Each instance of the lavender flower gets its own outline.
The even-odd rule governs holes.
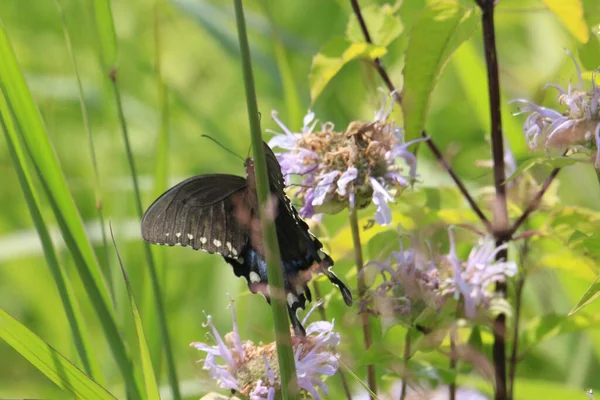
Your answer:
[[[438,293],[440,283],[437,269],[433,263],[425,258],[421,252],[415,249],[404,250],[400,242],[401,250],[393,253],[385,262],[372,261],[366,265],[364,271],[374,267],[381,274],[383,281],[369,295],[366,300],[371,302],[369,311],[373,312],[381,317],[385,326],[391,325],[397,320],[407,326],[413,326],[426,310],[438,311],[443,305],[445,299]]]
[[[295,194],[303,203],[299,213],[305,217],[311,217],[316,213],[326,212],[337,213],[346,207],[363,208],[372,202],[376,207],[375,219],[381,226],[391,223],[391,212],[388,203],[393,202],[395,197],[416,178],[416,158],[407,148],[417,141],[404,143],[402,130],[388,119],[394,102],[393,97],[389,105],[384,97],[383,107],[377,112],[373,121],[366,123],[354,121],[342,132],[334,130],[334,125],[330,122],[321,124],[320,130],[315,130],[318,123],[314,118],[314,113],[309,112],[305,118],[301,133],[294,133],[278,119],[277,112],[273,111],[272,117],[284,133],[269,131],[276,134],[269,142],[270,147],[278,147],[289,151],[276,154],[288,185],[293,174],[302,176],[301,189]],[[408,167],[408,175],[403,175],[403,168],[396,162],[401,158]]]
[[[566,107],[560,111],[538,105],[526,99],[518,99],[510,102],[523,104],[520,111],[514,114],[530,113],[523,126],[524,133],[531,149],[538,149],[542,147],[548,152],[550,148],[578,150],[582,148],[586,149],[595,147],[595,168],[600,169],[600,90],[596,85],[594,76],[592,76],[592,86],[590,91],[584,91],[580,68],[570,52],[569,53],[574,62],[578,77],[578,84],[573,88],[570,83],[566,90],[555,84],[546,85],[559,91],[558,102]]]
[[[514,276],[518,270],[515,262],[497,261],[495,258],[499,251],[505,249],[506,245],[496,247],[493,240],[489,238],[483,239],[472,249],[467,261],[461,261],[457,255],[452,229],[449,229],[450,253],[436,262],[429,259],[414,245],[412,249],[395,252],[384,262],[369,262],[365,270],[375,267],[384,280],[373,289],[367,298],[367,310],[381,316],[386,325],[396,321],[412,327],[417,323],[421,325],[434,322],[444,322],[434,318],[452,298],[458,300],[462,298],[465,308],[465,315],[469,318],[475,318],[478,309],[487,309],[495,295],[491,287],[493,283],[504,281],[507,276]]]
[[[203,367],[221,388],[234,390],[253,400],[272,400],[280,389],[280,381],[277,356],[275,343],[255,345],[252,341],[241,341],[234,308],[231,304],[233,324],[233,331],[225,335],[224,340],[208,316],[206,326],[210,327],[215,344],[211,345],[200,342],[191,343],[191,346],[206,353]],[[311,394],[313,399],[320,400],[319,389],[327,395],[327,387],[322,377],[334,375],[338,368],[338,356],[333,349],[340,343],[340,335],[334,331],[333,322],[319,321],[308,325],[305,338],[292,337],[298,384],[301,389]],[[218,357],[225,363],[218,363]],[[305,318],[304,325],[312,309]]]
[[[496,247],[493,238],[484,238],[472,249],[466,262],[461,261],[456,254],[456,248],[452,228],[448,229],[450,245],[450,251],[446,258],[451,267],[451,274],[441,283],[440,292],[445,295],[452,294],[457,298],[462,297],[465,307],[465,313],[468,318],[475,318],[477,307],[482,306],[487,307],[494,296],[494,292],[490,290],[491,284],[505,281],[507,276],[513,277],[517,272],[517,264],[511,261],[496,260],[497,253],[507,248],[507,244]]]

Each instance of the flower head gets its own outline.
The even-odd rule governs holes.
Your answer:
[[[473,319],[480,308],[486,309],[495,297],[491,284],[506,280],[506,276],[514,276],[518,270],[515,263],[496,259],[497,254],[507,246],[496,247],[492,239],[483,239],[473,248],[467,260],[463,261],[458,258],[452,230],[449,228],[450,252],[436,261],[429,258],[416,246],[407,250],[402,249],[394,253],[384,262],[373,261],[366,265],[366,270],[375,267],[383,279],[369,294],[367,307],[369,311],[381,316],[385,322],[396,321],[411,326],[432,322],[442,323],[439,319],[427,317],[438,315],[450,299],[462,299],[466,316]]]
[[[305,118],[302,133],[294,133],[279,120],[276,112],[272,112],[272,117],[284,133],[271,132],[276,134],[269,142],[270,146],[288,150],[276,155],[289,185],[291,175],[300,175],[302,179],[301,188],[295,195],[304,203],[299,213],[305,217],[311,217],[317,212],[325,212],[336,213],[348,206],[352,208],[363,208],[372,202],[376,207],[375,220],[382,225],[391,223],[391,213],[388,203],[393,202],[395,197],[416,178],[416,158],[407,148],[415,142],[404,143],[402,130],[388,119],[393,105],[393,99],[388,106],[385,101],[381,109],[377,112],[373,121],[365,123],[356,121],[349,124],[345,131],[337,131],[331,122],[321,124],[320,129],[316,129],[318,121],[314,120],[314,113],[310,112]],[[402,158],[408,169],[408,173],[396,162]]]
[[[496,246],[493,238],[482,238],[477,245],[473,247],[466,261],[462,261],[458,258],[452,228],[448,229],[450,245],[450,251],[441,264],[449,264],[451,268],[447,277],[441,282],[440,291],[443,295],[452,294],[457,298],[463,298],[466,316],[474,319],[478,306],[488,306],[490,301],[494,296],[494,292],[490,288],[491,284],[505,281],[507,276],[513,277],[517,272],[517,266],[515,262],[495,259],[499,252],[507,248],[507,244]]]
[[[422,317],[427,310],[437,312],[444,305],[444,299],[439,293],[440,282],[437,268],[433,262],[427,259],[421,251],[415,247],[407,250],[403,249],[402,242],[400,242],[400,251],[393,251],[388,259],[384,262],[372,261],[366,265],[364,271],[374,268],[381,275],[383,282],[377,285],[369,294],[368,299],[370,311],[382,317],[386,325],[398,321],[408,326],[414,326],[418,319]]]
[[[578,76],[578,84],[573,88],[570,83],[566,89],[552,83],[546,86],[558,90],[558,101],[560,105],[564,106],[562,110],[556,110],[538,105],[526,99],[518,99],[510,101],[522,105],[520,111],[514,114],[530,113],[526,119],[523,128],[526,138],[531,149],[537,149],[544,148],[547,152],[551,148],[557,148],[563,150],[570,149],[595,148],[595,167],[600,169],[600,90],[596,85],[594,75],[592,79],[592,86],[589,91],[583,90],[583,82],[580,69],[571,53],[569,52],[574,61]]]
[[[211,345],[200,342],[191,343],[191,346],[206,353],[203,367],[217,383],[221,388],[235,390],[253,400],[272,400],[281,386],[275,342],[267,344],[256,345],[250,341],[242,341],[239,334],[235,311],[232,304],[233,326],[233,331],[222,337],[212,323],[211,317],[207,316],[206,326],[210,327],[215,344]],[[338,367],[338,356],[333,349],[340,343],[340,336],[334,329],[333,322],[317,321],[307,326],[305,338],[293,336],[292,340],[299,388],[311,394],[313,399],[320,400],[319,389],[327,395],[327,387],[322,377],[334,375]]]

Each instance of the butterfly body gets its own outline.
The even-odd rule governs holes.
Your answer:
[[[245,163],[247,178],[232,175],[218,174],[200,175],[186,180],[168,190],[149,207],[142,220],[142,235],[145,240],[155,244],[180,245],[220,255],[231,265],[236,276],[245,278],[251,291],[263,294],[269,303],[271,295],[268,286],[267,270],[258,215],[259,208],[256,193],[253,161],[249,158]],[[266,143],[264,149],[266,157],[273,210],[265,210],[273,214],[280,250],[281,265],[284,273],[285,295],[291,321],[297,335],[303,336],[305,332],[296,315],[299,308],[305,309],[306,301],[311,301],[311,294],[307,285],[313,273],[324,273],[341,291],[346,304],[352,304],[351,293],[330,269],[334,261],[323,252],[321,242],[309,232],[308,225],[301,219],[283,190],[285,186],[279,163]]]

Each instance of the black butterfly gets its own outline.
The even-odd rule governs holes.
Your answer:
[[[245,278],[252,293],[262,293],[270,304],[266,264],[260,236],[253,227],[258,218],[258,203],[256,195],[253,160],[248,158],[245,163],[247,178],[223,174],[200,175],[187,179],[165,192],[148,208],[142,220],[142,237],[148,242],[159,244],[190,246],[194,249],[220,255],[231,265],[236,276]],[[270,187],[270,191],[277,198],[277,205],[275,221],[281,256],[289,315],[296,335],[305,337],[305,331],[297,317],[298,308],[305,309],[306,300],[311,301],[311,293],[307,285],[313,272],[325,274],[340,290],[346,304],[352,305],[352,294],[330,269],[335,262],[322,251],[322,243],[309,232],[307,224],[302,220],[284,192],[285,184],[279,163],[268,145],[264,143]]]

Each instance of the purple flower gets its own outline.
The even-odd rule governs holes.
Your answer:
[[[412,327],[418,320],[422,326],[425,320],[429,323],[444,323],[438,319],[427,320],[427,316],[436,315],[453,298],[464,302],[465,315],[469,318],[474,318],[480,308],[487,308],[495,298],[492,284],[505,281],[508,276],[514,276],[517,272],[517,265],[512,261],[496,260],[497,255],[506,245],[496,247],[492,238],[485,238],[473,247],[466,261],[460,260],[457,255],[452,228],[449,228],[450,254],[434,259],[425,255],[418,245],[414,243],[412,249],[404,250],[400,242],[400,251],[393,251],[385,262],[373,261],[367,264],[363,272],[374,268],[383,277],[383,282],[375,286],[367,297],[367,310],[381,317],[385,326],[398,322]]]
[[[475,318],[477,307],[481,305],[487,305],[494,295],[490,288],[491,284],[505,281],[507,276],[513,277],[519,271],[515,262],[502,260],[496,260],[497,253],[507,248],[507,244],[496,246],[493,238],[484,238],[472,249],[466,262],[461,261],[457,255],[452,227],[448,229],[450,245],[450,251],[447,258],[452,268],[452,275],[442,285],[442,292],[447,293],[453,293],[457,298],[462,296],[465,306],[465,313],[468,318]]]
[[[200,342],[191,343],[191,346],[206,353],[203,367],[217,383],[221,388],[235,390],[253,400],[272,400],[280,389],[280,379],[278,375],[278,369],[272,367],[278,363],[275,343],[256,345],[250,341],[241,342],[234,308],[231,304],[233,324],[233,331],[227,334],[223,339],[212,323],[211,317],[207,316],[206,326],[210,327],[215,344],[211,345]],[[331,376],[338,370],[338,356],[334,349],[340,343],[340,335],[334,331],[334,324],[326,321],[318,321],[306,326],[306,337],[300,338],[293,336],[293,347],[299,387],[312,395],[313,399],[320,400],[319,390],[327,395],[327,387],[322,377]],[[303,325],[314,309],[319,303],[306,315]],[[222,359],[221,364],[217,358]]]
[[[332,123],[322,123],[320,129],[316,129],[318,123],[311,112],[305,117],[302,133],[294,133],[279,120],[275,111],[272,116],[284,133],[276,133],[268,145],[288,150],[283,153],[276,153],[287,183],[291,183],[290,176],[299,175],[301,180],[300,187],[296,197],[303,202],[299,213],[306,218],[322,212],[336,213],[347,207],[356,208],[363,208],[372,203],[376,206],[375,220],[383,226],[392,222],[392,214],[388,204],[416,179],[416,158],[408,149],[410,145],[420,140],[404,143],[402,130],[392,122],[388,120],[394,101],[388,103],[385,96],[382,106],[377,112],[373,121],[365,123],[356,121],[349,124],[345,131],[336,131]],[[404,167],[397,162],[403,160]],[[403,172],[408,166],[408,173]]]
[[[383,282],[379,284],[370,293],[367,300],[372,303],[367,306],[368,310],[380,316],[385,327],[398,322],[408,326],[413,326],[417,319],[428,310],[435,312],[440,309],[444,302],[443,296],[438,292],[439,286],[439,280],[438,271],[434,263],[424,257],[422,252],[415,248],[404,250],[400,241],[400,251],[393,251],[390,257],[384,262],[373,261],[368,263],[363,271],[368,271],[373,268],[382,276]]]
[[[600,168],[600,90],[596,85],[594,75],[592,79],[592,87],[590,91],[583,90],[583,83],[580,68],[570,52],[569,53],[577,69],[578,85],[573,88],[570,83],[566,90],[555,84],[545,85],[558,90],[558,102],[562,105],[566,106],[564,110],[560,111],[538,105],[526,99],[515,99],[508,103],[517,103],[522,105],[519,111],[513,115],[530,113],[523,124],[523,129],[530,148],[535,149],[543,148],[548,152],[552,148],[557,148],[562,151],[569,149],[575,150],[591,148],[595,147],[595,168]]]

